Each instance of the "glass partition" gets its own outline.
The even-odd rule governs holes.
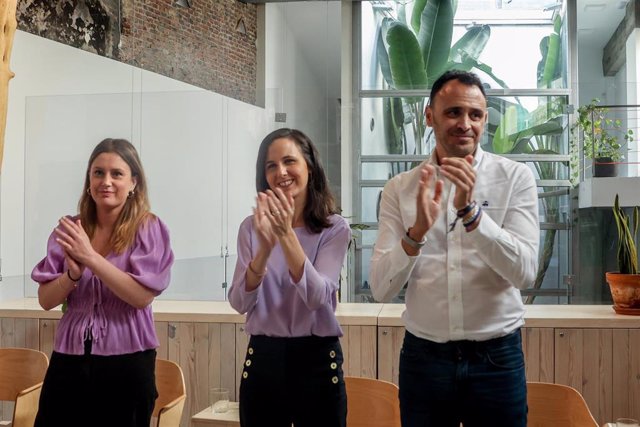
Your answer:
[[[110,94],[42,97],[29,97],[26,104],[25,165],[25,297],[37,296],[37,285],[28,279],[31,269],[45,254],[47,238],[61,216],[76,213],[88,158],[95,145],[105,137],[121,137],[131,140],[138,150],[146,173],[152,210],[168,225],[175,257],[171,285],[159,298],[187,300],[224,300],[236,260],[235,238],[240,221],[250,214],[253,202],[255,158],[258,145],[266,130],[263,109],[229,99],[211,92],[159,92],[136,94]]]

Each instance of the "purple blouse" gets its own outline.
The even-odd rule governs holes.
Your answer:
[[[119,298],[86,267],[76,287],[68,296],[67,301],[68,307],[61,319],[56,332],[54,347],[55,352],[77,355],[84,355],[84,340],[90,335],[93,341],[92,355],[120,355],[157,348],[159,344],[155,330],[151,305],[141,309],[137,309]],[[170,271],[174,257],[171,249],[168,229],[160,219],[154,217],[139,227],[133,245],[121,254],[109,253],[106,259],[118,268],[127,273],[140,284],[150,289],[155,295],[159,295],[170,283]],[[46,257],[35,266],[31,275],[32,279],[40,284],[50,282],[66,272],[67,268],[62,248],[56,241],[56,236],[53,232],[48,239]],[[44,286],[56,286],[55,282]]]
[[[245,275],[248,266],[259,248],[259,241],[253,229],[252,216],[246,218],[240,226],[237,245],[238,257],[232,284],[229,293],[229,300],[232,307],[240,313],[247,313],[246,332],[251,335],[263,335],[275,337],[330,336],[342,336],[343,334],[335,315],[340,272],[351,236],[349,225],[344,218],[333,214],[330,218],[331,226],[316,234],[310,232],[304,227],[295,228],[294,230],[306,256],[303,274],[298,284],[292,281],[280,243],[276,243],[267,262],[267,272],[257,289],[247,293]]]

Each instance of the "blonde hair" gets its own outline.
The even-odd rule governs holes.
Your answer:
[[[118,217],[110,241],[111,249],[117,253],[122,253],[133,244],[139,227],[143,225],[149,219],[154,217],[150,210],[150,206],[148,198],[146,180],[140,159],[134,146],[128,140],[107,138],[99,143],[93,150],[88,162],[83,191],[78,206],[81,222],[89,238],[93,237],[97,224],[97,211],[95,201],[88,191],[90,184],[90,172],[92,164],[99,155],[105,153],[116,153],[130,167],[132,175],[136,180],[135,189],[126,200],[125,204]]]

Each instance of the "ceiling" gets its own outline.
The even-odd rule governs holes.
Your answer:
[[[331,86],[336,85],[339,92],[340,78],[340,46],[341,40],[340,1],[307,1],[287,3],[287,21],[293,35],[306,52],[311,67],[322,74],[326,73],[327,83]],[[604,47],[617,27],[624,17],[628,0],[576,0],[578,6],[577,13],[578,42],[599,49]],[[271,2],[287,0],[246,0],[250,2]],[[338,49],[333,55],[328,50]],[[318,52],[327,52],[323,55],[314,54]]]
[[[621,21],[625,15],[625,8],[628,2],[624,0],[577,0],[577,16],[578,42],[584,44],[597,48],[603,48],[609,40]]]

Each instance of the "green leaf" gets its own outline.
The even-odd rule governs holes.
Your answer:
[[[513,147],[514,141],[510,140],[509,136],[517,131],[517,119],[518,115],[516,107],[512,105],[508,107],[502,116],[499,125],[495,132],[492,144],[494,153],[501,154],[507,153],[511,151]]]
[[[401,154],[403,151],[403,141],[401,133],[401,129],[404,119],[402,112],[402,103],[400,98],[387,98],[389,97],[383,99],[383,115],[385,138],[388,154]]]
[[[413,4],[412,14],[411,19],[411,27],[417,35],[420,30],[421,20],[421,16],[425,7],[427,0],[415,0]]]
[[[491,31],[489,25],[476,25],[471,28],[451,47],[449,61],[458,63],[462,62],[469,57],[477,61],[484,49],[490,37]]]
[[[380,66],[383,77],[387,83],[391,88],[394,88],[394,85],[390,67],[388,54],[384,42],[384,38],[383,34],[390,24],[392,20],[389,18],[384,18],[381,23],[378,29],[377,34],[376,49],[377,61]]]
[[[542,74],[539,79],[538,84],[538,88],[548,88],[550,87],[556,73],[556,68],[558,65],[560,49],[560,36],[555,33],[548,36],[548,44],[545,57],[542,60],[544,63]]]
[[[392,78],[396,89],[402,90],[409,89],[427,89],[427,75],[422,64],[424,63],[418,42],[412,31],[404,24],[398,22],[394,22],[390,25],[387,35],[387,42],[389,46],[388,54]],[[422,98],[411,98],[410,102],[417,102]]]
[[[417,37],[422,53],[424,64],[430,84],[443,72],[448,60],[451,47],[453,30],[454,12],[453,5],[451,0],[427,0],[427,4],[421,14],[419,31]]]

